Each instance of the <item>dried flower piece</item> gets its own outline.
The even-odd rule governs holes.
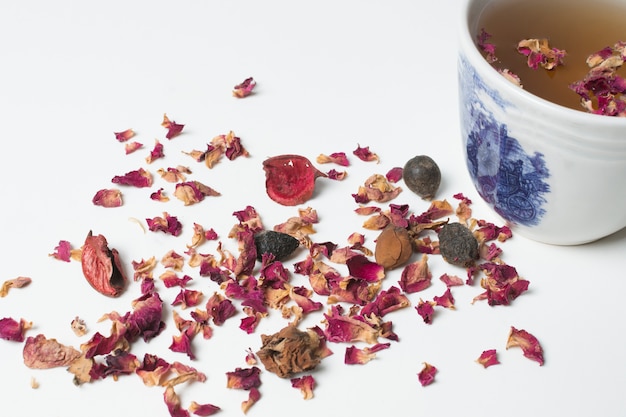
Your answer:
[[[127,143],[126,143],[124,147],[125,151],[126,156],[127,155],[132,153],[143,147],[143,144],[135,141]]]
[[[434,310],[435,302],[429,301],[425,301],[420,299],[417,306],[415,308],[417,312],[422,318],[423,322],[427,324],[432,324],[434,314]]]
[[[334,163],[346,167],[350,165],[349,161],[345,153],[346,152],[336,152],[329,155],[321,154],[316,158],[316,162],[321,164],[330,163]]]
[[[392,186],[384,175],[377,174],[372,174],[365,182],[363,186],[360,186],[356,194],[352,194],[356,202],[360,204],[365,204],[374,201],[381,203],[387,202],[392,200],[398,196],[402,190],[402,188]]]
[[[242,82],[234,86],[234,89],[232,93],[234,97],[241,98],[247,97],[247,96],[251,95],[256,85],[256,83],[252,77],[248,77]]]
[[[186,180],[186,174],[190,174],[191,170],[187,167],[181,166],[180,165],[176,167],[170,167],[166,169],[161,168],[156,171],[161,177],[163,179],[168,182],[173,183],[182,182]]]
[[[166,137],[167,139],[171,139],[179,135],[182,131],[184,127],[184,125],[176,123],[175,121],[171,121],[167,116],[165,113],[161,125],[167,129]]]
[[[353,154],[363,161],[367,162],[376,161],[377,163],[380,161],[378,155],[370,151],[369,146],[363,147],[357,144],[357,148],[353,151]]]
[[[212,188],[203,184],[198,181],[188,181],[190,182],[177,183],[175,189],[174,194],[179,200],[183,201],[185,206],[195,204],[201,201],[206,197],[213,196],[220,196],[221,194]]]
[[[264,254],[271,254],[276,261],[282,261],[291,255],[298,248],[300,244],[299,240],[288,234],[271,230],[262,230],[254,235],[254,242],[256,247],[257,258],[260,262]]]
[[[439,238],[439,249],[441,254],[446,261],[451,264],[466,267],[472,266],[479,257],[479,247],[478,242],[472,233],[467,227],[460,223],[448,223],[443,225],[438,234]]]
[[[242,402],[241,407],[242,410],[245,415],[253,405],[257,402],[258,402],[261,396],[260,392],[257,388],[253,388],[249,390],[248,395],[248,399]]]
[[[512,326],[511,327],[506,345],[506,349],[513,347],[521,347],[524,356],[539,363],[540,366],[544,364],[543,350],[537,338],[533,335],[525,330],[521,329],[519,330]]]
[[[220,407],[210,404],[200,404],[195,401],[191,401],[189,408],[189,412],[190,412],[198,416],[205,417],[210,416],[220,411]]]
[[[6,318],[0,319],[0,339],[2,339],[16,342],[20,342],[24,341],[25,331],[32,327],[32,323],[21,319],[18,321],[12,318],[8,317]]]
[[[496,48],[493,43],[488,42],[492,35],[487,32],[482,27],[481,30],[477,37],[477,45],[482,52],[486,55],[485,57],[488,63],[495,63],[498,59],[495,54]]]
[[[87,328],[84,320],[80,319],[77,315],[71,322],[71,328],[74,333],[75,334],[80,337],[85,335],[87,332]]]
[[[164,194],[164,190],[165,189],[161,188],[156,191],[150,194],[150,199],[154,201],[162,202],[166,202],[170,200],[170,198]]]
[[[395,167],[391,169],[390,169],[385,176],[387,180],[391,183],[396,183],[401,179],[403,178],[403,168],[401,167]]]
[[[312,329],[305,331],[301,331],[294,326],[289,325],[273,335],[261,335],[262,346],[257,355],[267,370],[277,375],[282,378],[286,378],[298,373],[313,370],[321,361],[321,360],[330,354],[325,344],[325,340],[319,333]]]
[[[111,181],[118,184],[132,186],[140,188],[144,188],[152,186],[153,181],[152,174],[141,167],[137,170],[130,171],[123,175],[119,176],[114,176]]]
[[[115,138],[120,142],[125,142],[127,141],[134,136],[135,136],[135,132],[131,129],[126,129],[126,130],[119,132],[114,132]]]
[[[316,381],[312,375],[305,375],[298,378],[292,378],[290,382],[291,382],[292,387],[300,389],[304,399],[307,400],[312,399],[314,396],[313,389],[314,391]]]
[[[70,262],[72,255],[72,251],[70,242],[65,240],[60,240],[58,244],[54,249],[53,253],[49,254],[49,256],[62,261],[66,262]]]
[[[182,224],[179,222],[177,217],[169,215],[167,212],[163,212],[163,218],[158,216],[151,219],[146,219],[148,226],[149,230],[154,232],[159,231],[176,236],[180,235],[182,232]]]
[[[307,158],[297,155],[280,155],[266,159],[263,163],[263,167],[266,175],[266,191],[268,195],[273,201],[286,206],[293,206],[301,204],[307,201],[312,197],[314,192],[315,180],[319,177],[326,177],[326,174],[316,169]]]
[[[441,173],[439,167],[433,159],[425,155],[418,155],[408,160],[405,165],[402,172],[402,178],[409,189],[422,198],[426,200],[431,200],[435,195],[439,187],[441,180]]]
[[[548,40],[544,38],[545,39],[526,39],[519,41],[517,48],[518,52],[527,57],[527,63],[530,68],[535,69],[541,67],[547,70],[551,70],[558,66],[563,64],[563,60],[566,54],[566,51],[555,48],[549,46]]]
[[[24,287],[28,285],[32,282],[32,279],[28,277],[20,277],[22,276],[16,278],[4,281],[0,289],[0,297],[4,297],[8,295],[9,290],[12,288],[20,288]]]
[[[386,227],[379,235],[376,240],[375,253],[376,262],[386,269],[394,269],[405,264],[410,258],[413,252],[412,244],[409,235],[408,230],[404,228],[391,225]]]
[[[500,363],[497,357],[497,353],[496,349],[489,349],[491,350],[486,350],[482,352],[482,353],[476,361],[477,362],[483,366],[484,368],[488,368],[489,366],[496,365]]]
[[[164,158],[164,148],[163,144],[158,141],[158,139],[155,139],[155,144],[149,155],[146,158],[146,162],[149,164],[153,162],[158,159]]]
[[[378,343],[370,347],[360,348],[353,345],[346,348],[344,360],[344,363],[349,365],[360,364],[365,364],[367,363],[376,357],[376,352],[386,349],[390,347],[390,343]]]
[[[422,254],[420,260],[413,263],[409,264],[403,269],[399,283],[402,290],[407,293],[413,293],[418,292],[430,286],[432,277],[432,274],[428,265],[428,257],[426,254]]]
[[[25,365],[32,369],[48,369],[58,367],[63,367],[68,366],[81,357],[81,352],[72,347],[63,345],[55,339],[48,339],[41,333],[36,336],[27,338],[23,350],[23,357]]]
[[[117,249],[109,249],[106,238],[102,235],[98,235],[94,236],[91,231],[88,234],[82,249],[81,263],[84,276],[93,288],[102,294],[113,297],[119,296],[126,286],[127,280],[120,261]]]
[[[100,206],[108,208],[119,207],[123,205],[122,194],[119,189],[102,189],[97,191],[92,199],[92,203],[97,206]]]
[[[418,377],[419,381],[422,386],[426,386],[432,384],[435,379],[435,375],[437,372],[437,368],[429,363],[424,362],[422,370],[418,373]]]

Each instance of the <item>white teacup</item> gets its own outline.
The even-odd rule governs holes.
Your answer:
[[[478,21],[481,12],[487,3],[495,0],[466,0],[463,7],[459,39],[459,56],[458,65],[461,133],[468,169],[479,194],[516,232],[531,239],[551,244],[572,245],[590,242],[609,235],[626,227],[626,118],[596,115],[558,105],[538,97],[515,85],[504,77],[487,62],[477,47]],[[572,5],[580,0],[571,0]]]

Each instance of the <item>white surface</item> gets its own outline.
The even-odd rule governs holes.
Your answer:
[[[85,340],[73,335],[68,324],[77,315],[85,319],[91,332],[108,330],[108,324],[95,321],[109,311],[127,312],[140,291],[136,282],[117,300],[95,293],[84,280],[77,263],[66,264],[47,257],[62,238],[79,247],[89,230],[104,234],[127,263],[174,250],[184,251],[194,221],[215,229],[230,247],[226,234],[235,221],[232,212],[254,205],[268,228],[296,214],[296,208],[280,207],[266,198],[261,163],[267,156],[294,152],[314,159],[319,153],[352,152],[359,143],[380,155],[380,164],[360,162],[354,156],[345,182],[318,181],[318,193],[309,203],[321,216],[314,239],[345,244],[349,233],[363,230],[351,196],[371,173],[384,173],[416,154],[430,154],[441,166],[444,178],[438,197],[450,199],[459,191],[474,199],[474,216],[499,223],[482,205],[471,185],[461,155],[457,117],[455,21],[459,2],[362,1],[298,3],[281,1],[206,1],[93,3],[62,1],[3,2],[0,8],[0,35],[3,41],[0,93],[3,146],[0,162],[3,168],[2,280],[29,275],[33,283],[0,299],[0,316],[30,319],[35,327],[26,335],[44,334],[76,347]],[[307,401],[286,381],[264,371],[261,400],[248,412],[248,416],[397,415],[527,416],[532,415],[620,415],[625,413],[626,364],[622,334],[626,231],[592,244],[578,247],[549,247],[517,236],[502,245],[503,258],[531,282],[529,291],[507,307],[490,307],[483,303],[469,304],[481,290],[477,285],[453,289],[457,310],[440,312],[430,327],[422,323],[413,306],[387,316],[401,340],[365,366],[343,366],[344,345],[330,344],[334,353],[314,374],[318,382],[314,399]],[[76,387],[64,369],[34,371],[23,366],[20,343],[0,341],[0,385],[3,414],[60,416],[167,415],[160,388],[147,388],[134,375]],[[165,332],[146,345],[139,341],[131,351],[138,355],[148,352],[195,366],[209,377],[205,383],[176,387],[185,406],[192,400],[221,406],[221,415],[242,415],[239,406],[247,393],[225,389],[225,373],[243,365],[246,348],[258,349],[261,333],[272,333],[287,323],[275,313],[250,336],[238,329],[241,313],[216,330],[212,340],[195,339],[196,362],[167,349],[175,331],[168,309]],[[121,209],[93,207],[90,198],[114,176],[141,167],[156,137],[165,144],[167,159],[153,163],[149,169],[186,164],[194,170],[194,177],[223,193],[189,208],[174,199],[165,205],[148,200],[149,190],[124,189],[125,203]],[[210,171],[178,152],[202,148],[214,136],[231,130],[240,136],[251,158],[225,161]],[[504,350],[510,325],[537,335],[545,349],[544,367],[523,357],[519,349]],[[155,217],[165,211],[178,216],[187,230],[180,238],[144,232],[128,218]],[[443,273],[464,273],[432,257],[433,285],[424,292],[410,295],[412,302],[442,294],[446,288],[436,279]],[[132,128],[146,148],[127,157],[112,132]],[[231,87],[250,75],[258,81],[255,95],[239,101],[231,96]],[[160,125],[164,113],[186,126],[182,136],[168,142]],[[439,368],[435,384],[421,388],[416,375],[425,361]],[[498,348],[501,365],[484,369],[474,361],[484,349]],[[418,214],[428,206],[406,189],[394,203],[407,203]],[[191,288],[210,294],[217,288],[205,278],[197,277]],[[167,304],[178,293],[178,289],[159,289]],[[384,286],[397,284],[398,271],[388,274]],[[322,316],[316,314],[305,323],[313,326]],[[31,376],[41,384],[37,390],[30,388]],[[154,188],[169,185],[157,180]]]

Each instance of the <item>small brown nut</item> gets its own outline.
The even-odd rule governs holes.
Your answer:
[[[404,228],[396,226],[387,226],[380,234],[376,240],[375,253],[375,261],[386,269],[393,269],[402,265],[407,262],[413,253],[413,249],[409,235],[408,230]]]

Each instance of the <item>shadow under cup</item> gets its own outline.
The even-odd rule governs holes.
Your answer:
[[[586,243],[602,238],[626,227],[626,118],[595,115],[561,106],[538,97],[508,81],[485,60],[475,44],[480,14],[490,0],[466,0],[460,26],[458,68],[461,135],[468,171],[477,190],[484,201],[518,233],[531,239],[551,244],[570,245]]]

